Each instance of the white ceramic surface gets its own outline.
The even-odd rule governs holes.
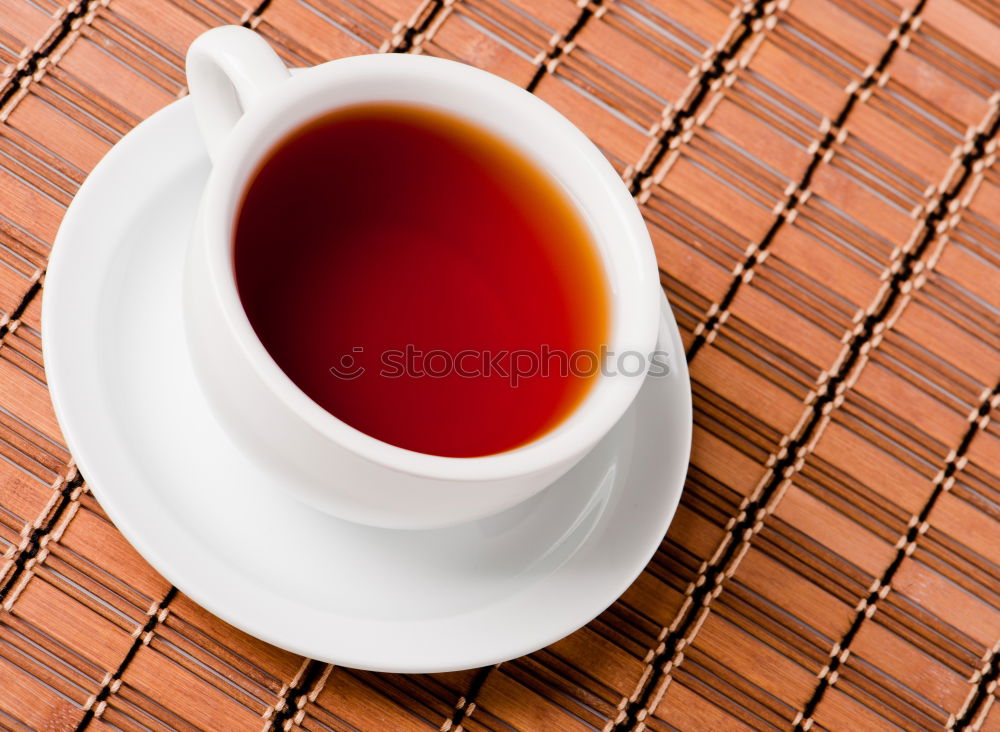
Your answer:
[[[246,444],[276,476],[297,476],[288,486],[298,498],[321,510],[359,522],[391,528],[435,528],[488,516],[527,499],[560,477],[591,449],[621,417],[641,387],[646,373],[600,375],[581,405],[557,427],[527,445],[499,454],[473,458],[439,457],[394,447],[352,428],[316,404],[285,375],[259,342],[239,301],[232,265],[232,230],[248,177],[277,142],[302,124],[332,109],[376,101],[411,103],[447,111],[505,139],[552,176],[578,208],[593,235],[608,282],[611,304],[610,353],[649,355],[656,343],[661,295],[657,268],[648,232],[635,203],[617,173],[587,137],[544,101],[503,79],[465,64],[419,55],[381,54],[339,59],[291,76],[260,36],[244,28],[229,26],[209,30],[193,43],[188,54],[188,73],[195,110],[211,146],[212,170],[207,181],[187,263],[184,307],[196,372],[229,432]]]
[[[121,531],[158,571],[204,607],[251,634],[298,653],[353,667],[397,672],[440,671],[479,666],[524,654],[550,643],[590,621],[623,592],[653,555],[674,514],[686,471],[691,435],[690,389],[679,334],[664,300],[659,345],[671,354],[671,376],[648,379],[631,409],[594,451],[554,485],[513,509],[480,521],[434,531],[392,531],[342,521],[298,502],[230,438],[206,403],[191,366],[181,315],[181,284],[185,249],[209,166],[188,101],[173,103],[128,134],[93,171],[68,211],[54,247],[43,299],[43,343],[50,389],[65,438],[93,492]]]

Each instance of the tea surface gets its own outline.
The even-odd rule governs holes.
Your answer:
[[[248,186],[235,225],[234,268],[240,298],[254,330],[276,363],[313,400],[345,423],[387,443],[428,454],[459,457],[483,456],[517,448],[554,428],[583,400],[595,379],[594,359],[609,335],[610,303],[599,255],[582,219],[558,184],[504,140],[454,117],[428,108],[394,104],[369,104],[339,110],[296,130],[269,153]]]

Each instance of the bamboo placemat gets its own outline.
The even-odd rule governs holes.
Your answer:
[[[723,0],[262,0],[0,0],[0,710],[0,727],[15,729],[459,729],[475,730],[1000,729],[997,680],[1000,658],[1000,426],[1000,271],[1000,8],[991,0],[782,0],[740,4]],[[51,411],[42,364],[39,318],[48,250],[63,212],[88,170],[128,129],[184,92],[183,53],[200,30],[226,22],[254,26],[295,66],[367,52],[426,53],[465,61],[507,77],[555,105],[595,140],[632,188],[650,227],[667,291],[688,350],[696,408],[694,454],[681,508],[657,555],[631,589],[588,627],[536,654],[490,668],[440,675],[384,675],[330,667],[259,643],[202,611],[149,568],[113,528],[76,471]]]

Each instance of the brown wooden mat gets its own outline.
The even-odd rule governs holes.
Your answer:
[[[603,0],[249,0],[0,0],[0,665],[0,727],[14,729],[442,729],[493,730],[1000,729],[997,685],[1000,638],[1000,444],[1000,371],[1000,7],[992,0]],[[196,606],[150,569],[109,523],[73,465],[51,411],[40,352],[39,318],[47,254],[63,212],[87,172],[115,141],[145,117],[184,93],[183,53],[200,30],[227,22],[258,28],[291,64],[309,65],[339,56],[380,51],[439,55],[483,67],[528,88],[561,110],[594,139],[633,189],[652,232],[666,288],[688,347],[696,412],[693,462],[680,510],[655,559],[624,597],[584,629],[544,650],[497,667],[433,676],[384,675],[334,668],[278,650],[234,630]]]

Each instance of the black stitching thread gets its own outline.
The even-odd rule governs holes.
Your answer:
[[[300,702],[310,693],[325,671],[328,664],[316,660],[310,659],[298,683],[290,687],[285,699],[285,705],[276,712],[271,721],[269,732],[281,732],[298,711]]]
[[[450,729],[456,728],[466,717],[470,713],[470,709],[474,703],[482,687],[490,674],[497,666],[486,666],[478,669],[475,674],[466,692],[463,696],[464,703],[455,709],[450,720]]]
[[[548,71],[553,61],[561,57],[565,52],[566,46],[571,43],[593,16],[597,9],[601,4],[603,0],[596,0],[592,3],[589,3],[583,7],[580,14],[575,22],[561,39],[556,43],[537,67],[533,76],[525,88],[530,92],[534,93],[537,87]]]
[[[977,714],[991,694],[989,687],[1000,675],[1000,651],[994,651],[985,671],[979,682],[972,699],[961,717],[957,719],[954,728],[960,731],[969,728],[973,723]]]
[[[444,6],[443,0],[434,0],[433,6],[418,23],[406,29],[403,37],[399,45],[392,51],[395,53],[406,53],[412,49],[416,38],[427,30],[435,19]],[[272,0],[265,0],[266,3]]]
[[[241,24],[244,27],[248,29],[252,29],[253,21],[260,17],[263,13],[271,4],[273,0],[263,0],[259,5],[255,7]]]
[[[22,550],[15,554],[13,561],[13,568],[4,581],[0,585],[0,603],[2,603],[11,589],[15,587],[24,572],[29,561],[35,558],[41,549],[42,541],[54,528],[72,501],[71,497],[74,491],[84,483],[83,479],[78,470],[74,477],[64,483],[60,490],[55,504],[42,524],[32,529]]]
[[[120,680],[127,667],[143,644],[143,637],[148,633],[154,630],[159,621],[159,614],[170,604],[177,594],[177,587],[171,586],[165,594],[163,598],[151,612],[146,622],[139,633],[134,639],[129,649],[112,676],[99,692],[77,726],[76,731],[81,732],[87,728],[95,716],[97,707],[111,695],[111,688],[116,680]]]
[[[741,18],[741,27],[733,36],[725,48],[719,50],[713,59],[711,65],[699,77],[697,86],[683,107],[675,113],[668,128],[662,132],[650,157],[640,170],[635,173],[629,191],[636,197],[642,192],[644,182],[654,174],[656,168],[670,150],[671,143],[684,132],[684,123],[696,114],[711,91],[712,83],[726,74],[726,64],[738,54],[747,40],[753,37],[754,33],[752,23],[764,15],[764,9],[770,0],[757,3],[746,11]]]
[[[11,324],[19,320],[41,289],[41,281],[36,279],[25,293],[17,305],[10,313],[7,322],[0,326],[0,344],[10,331]]]

